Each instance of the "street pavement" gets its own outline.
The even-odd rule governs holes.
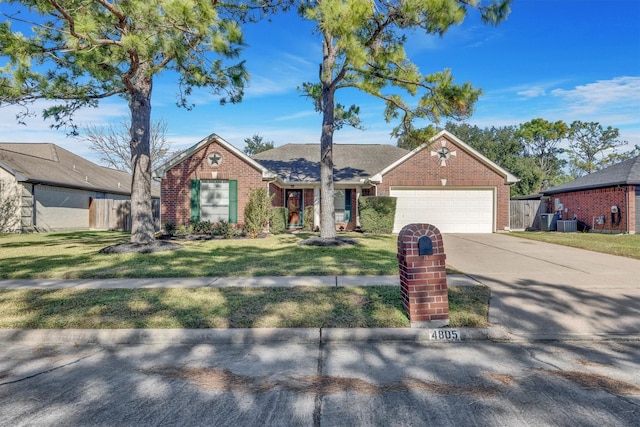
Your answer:
[[[81,345],[30,346],[11,344],[2,348],[0,362],[0,426],[252,426],[628,426],[637,426],[640,418],[640,342],[501,342],[481,341],[458,343],[396,342],[386,341],[310,343],[272,341],[259,344],[229,344]]]

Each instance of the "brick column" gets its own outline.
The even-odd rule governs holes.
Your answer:
[[[435,226],[428,224],[409,224],[402,229],[398,236],[398,256],[401,292],[404,306],[413,327],[440,327],[449,325],[449,313],[445,263],[446,257],[444,251],[441,233]]]

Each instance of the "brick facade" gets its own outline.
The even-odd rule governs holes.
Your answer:
[[[362,186],[347,187],[351,192],[351,222],[335,224],[338,229],[352,230],[357,227],[357,196],[359,187],[362,195],[388,195],[391,188],[400,186],[436,189],[484,189],[493,190],[496,196],[495,219],[495,230],[509,229],[509,186],[506,182],[505,172],[481,159],[467,147],[452,136],[442,135],[431,147],[421,150],[392,169],[385,172],[380,183],[373,186],[363,182]],[[171,220],[177,225],[189,222],[191,215],[191,181],[195,179],[204,180],[237,180],[238,196],[238,224],[242,227],[245,207],[248,201],[249,191],[254,188],[268,188],[273,197],[273,206],[286,206],[286,189],[293,188],[272,176],[268,180],[269,172],[237,150],[217,137],[209,137],[185,153],[185,158],[175,160],[164,168],[161,189],[161,209],[162,221]],[[441,141],[446,141],[447,147],[457,155],[451,156],[445,167],[441,165],[438,157],[432,155],[432,150],[441,147]],[[307,183],[303,191],[303,207],[314,206],[314,186],[319,183]],[[212,165],[208,157],[217,152],[220,157],[219,165]]]
[[[426,322],[438,327],[447,325],[449,321],[449,315],[448,294],[446,276],[446,256],[443,245],[443,240],[439,230],[434,225],[420,224],[413,224],[405,226],[400,232],[397,241],[398,247],[397,253],[399,268],[401,293],[403,305],[411,322]],[[419,241],[423,238],[430,240],[432,253],[422,256],[419,251]]]
[[[190,204],[191,196],[191,180],[195,179],[206,180],[210,179],[227,180],[238,180],[238,225],[242,225],[244,221],[244,209],[247,204],[250,190],[254,188],[267,187],[267,183],[262,178],[262,172],[257,169],[217,142],[212,142],[181,162],[166,171],[166,177],[162,179],[161,192],[161,213],[163,222],[171,220],[177,225],[189,223],[191,212]],[[219,153],[221,157],[219,166],[211,166],[207,158],[214,153]]]
[[[564,206],[560,212],[564,220],[576,218],[594,227],[594,231],[600,231],[618,233],[626,232],[637,233],[635,221],[637,209],[635,205],[635,196],[636,186],[619,186],[569,192],[550,195],[547,212],[554,212],[556,206],[556,198]],[[619,223],[615,225],[617,215],[612,218],[611,207],[616,205],[620,211]],[[604,217],[604,224],[594,224],[594,217],[600,217]]]
[[[509,229],[509,212],[510,186],[505,183],[505,177],[490,168],[484,163],[458,146],[452,141],[444,136],[434,142],[432,146],[421,151],[383,176],[383,181],[377,187],[377,195],[390,195],[390,187],[403,186],[427,187],[446,190],[451,189],[476,188],[495,189],[497,199],[495,225],[497,230]],[[451,156],[445,167],[441,166],[438,157],[431,155],[431,150],[441,146],[441,140],[445,140],[450,151],[456,151],[456,156]],[[447,180],[444,186],[442,180]]]

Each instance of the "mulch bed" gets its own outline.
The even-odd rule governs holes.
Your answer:
[[[308,239],[303,240],[298,243],[299,245],[308,246],[338,247],[339,246],[355,245],[359,243],[355,240],[350,238],[342,237],[330,238],[330,239],[318,237],[313,237]]]
[[[182,245],[174,242],[163,240],[155,240],[153,243],[145,244],[127,242],[106,247],[100,250],[99,253],[106,254],[138,253],[144,254],[182,249]]]

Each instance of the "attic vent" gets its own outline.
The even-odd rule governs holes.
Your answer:
[[[85,181],[88,182],[88,176],[85,176]]]
[[[121,184],[122,183],[118,182],[118,188],[121,188]]]

